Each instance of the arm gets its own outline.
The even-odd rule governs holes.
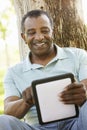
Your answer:
[[[24,93],[26,93],[27,91],[28,97],[27,101],[25,101],[25,96],[22,97],[24,98],[20,99],[19,97],[15,96],[11,96],[5,99],[4,102],[4,113],[10,115],[14,116],[20,119],[24,117],[24,116],[28,111],[34,104],[32,98],[31,100],[31,96],[30,87],[28,88],[23,92],[23,95],[26,95]]]

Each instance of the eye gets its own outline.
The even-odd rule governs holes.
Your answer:
[[[31,36],[35,34],[37,32],[33,31],[29,31],[28,33],[27,31],[27,36]]]
[[[43,35],[44,34],[48,34],[50,32],[47,28],[47,30],[42,30]]]

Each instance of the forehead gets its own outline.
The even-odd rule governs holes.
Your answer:
[[[34,17],[30,17],[26,18],[24,25],[25,29],[29,29],[36,28],[46,27],[51,28],[51,24],[49,18],[45,15],[40,15],[42,16]]]

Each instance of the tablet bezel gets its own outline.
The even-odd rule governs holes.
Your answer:
[[[52,120],[47,122],[43,122],[41,113],[40,106],[38,99],[37,88],[36,90],[36,85],[46,83],[53,81],[64,79],[69,78],[71,79],[71,83],[75,82],[74,75],[72,73],[68,73],[66,74],[58,75],[50,77],[39,79],[32,81],[32,89],[35,102],[37,113],[39,122],[41,125],[44,124],[55,122],[64,120],[74,118],[78,116],[79,112],[79,110],[77,106],[75,105],[74,104],[75,107],[76,115],[66,118],[56,120]]]

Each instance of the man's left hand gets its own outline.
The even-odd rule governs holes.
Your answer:
[[[86,93],[87,95],[86,90],[87,92],[85,85],[82,83],[77,84],[79,83],[73,83],[69,85],[64,89],[63,93],[62,91],[60,95],[60,99],[63,103],[64,101],[64,104],[75,104],[79,106],[82,106],[86,100],[87,98],[87,97]]]

